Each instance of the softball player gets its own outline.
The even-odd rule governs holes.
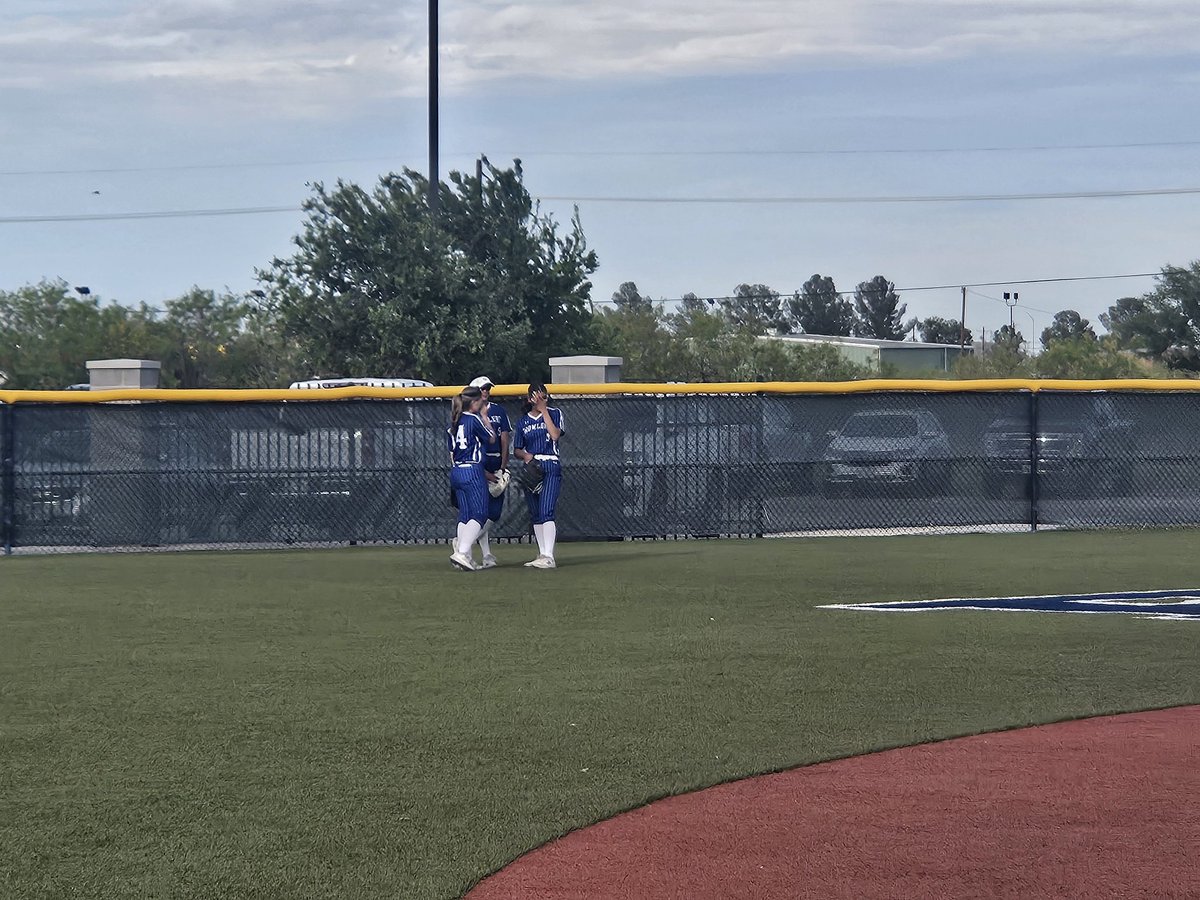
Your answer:
[[[459,521],[454,551],[450,557],[452,565],[467,572],[476,568],[471,559],[471,549],[479,535],[487,518],[488,495],[483,465],[485,444],[495,443],[495,435],[486,419],[480,416],[484,400],[479,388],[467,387],[452,402],[452,420],[447,432],[448,444],[451,455],[450,483],[459,513]]]
[[[490,445],[486,452],[484,462],[485,477],[490,481],[496,480],[492,473],[507,469],[511,428],[507,412],[502,406],[490,401],[490,392],[494,385],[491,379],[486,376],[480,376],[471,381],[470,386],[481,390],[484,401],[481,415],[491,426],[498,439],[498,445]],[[497,497],[488,496],[487,517],[478,540],[482,553],[482,560],[479,568],[485,569],[495,567],[497,562],[490,549],[490,533],[493,522],[498,522],[503,510],[504,493]]]
[[[524,415],[519,420],[515,428],[514,455],[524,461],[538,459],[545,476],[538,490],[525,492],[533,528],[539,547],[539,557],[525,564],[529,567],[548,569],[556,567],[554,552],[557,532],[555,518],[555,510],[562,483],[562,472],[559,453],[559,441],[565,432],[563,413],[557,408],[548,407],[549,396],[544,384],[534,383],[529,386]]]

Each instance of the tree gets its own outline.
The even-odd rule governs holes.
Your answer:
[[[1044,348],[1049,348],[1054,343],[1060,341],[1096,341],[1097,337],[1088,320],[1083,318],[1076,310],[1063,310],[1055,314],[1051,325],[1042,331],[1041,342]]]
[[[1023,334],[1017,329],[1010,325],[1005,325],[996,331],[993,338],[993,351],[1006,351],[1018,356],[1025,356],[1022,346],[1026,343]]]
[[[482,178],[451,172],[436,217],[429,214],[426,179],[412,170],[384,175],[372,193],[340,180],[331,192],[319,183],[303,207],[308,216],[291,258],[276,258],[257,275],[267,290],[266,311],[278,315],[284,336],[298,345],[304,365],[313,373],[405,375],[451,384],[463,382],[471,372],[484,371],[501,381],[527,381],[548,376],[548,356],[584,351],[592,335],[588,304],[596,256],[586,246],[577,211],[564,234],[552,217],[542,214],[524,186],[521,165],[501,171],[485,161]]]
[[[162,362],[164,374],[179,388],[224,388],[245,386],[248,374],[254,364],[249,344],[243,340],[251,307],[244,299],[227,292],[219,293],[196,286],[182,296],[167,301],[163,331],[168,340],[157,358]]]
[[[792,326],[807,334],[838,336],[849,336],[852,332],[854,321],[854,312],[850,300],[839,293],[831,277],[814,274],[788,302]]]
[[[919,322],[918,327],[922,342],[958,345],[962,342],[969,346],[973,345],[973,336],[970,329],[962,329],[959,320],[932,316]]]
[[[0,370],[6,374],[6,389],[59,389],[89,380],[85,361],[91,359],[121,357],[158,359],[169,344],[169,337],[156,312],[144,305],[134,308],[114,304],[102,305],[97,295],[74,296],[67,282],[59,280],[27,285],[11,292],[0,291]]]
[[[779,294],[768,286],[761,284],[738,284],[735,289],[733,297],[721,303],[724,314],[730,323],[737,328],[745,328],[760,334],[770,330],[788,330],[788,325]]]
[[[1110,335],[1098,338],[1084,334],[1077,334],[1073,336],[1058,338],[1048,343],[1044,352],[1039,355],[1034,362],[1035,371],[1040,377],[1066,379],[1096,379],[1144,377],[1146,373],[1131,354],[1120,350],[1114,336]]]
[[[689,292],[684,294],[680,301],[678,309],[679,314],[687,315],[696,312],[706,312],[711,310],[714,304],[713,299],[705,299],[698,297],[694,292]]]
[[[1190,322],[1178,307],[1172,305],[1164,298],[1153,293],[1140,297],[1128,297],[1120,299],[1098,318],[1122,347],[1132,351],[1145,358],[1162,360],[1168,348],[1189,343],[1192,336]]]
[[[1102,324],[1113,334],[1120,346],[1146,358],[1165,363],[1169,368],[1191,371],[1200,370],[1200,261],[1194,261],[1186,268],[1168,266],[1163,269],[1153,290],[1139,297],[1122,298],[1099,317]]]
[[[641,295],[635,282],[629,281],[621,284],[617,291],[613,293],[611,298],[618,310],[648,310],[653,308],[653,302],[650,297]]]
[[[903,318],[906,312],[906,305],[900,303],[893,283],[879,274],[869,281],[860,283],[857,287],[854,296],[855,318],[853,333],[857,336],[891,340],[902,340],[906,332]]]
[[[677,379],[679,347],[661,306],[622,305],[615,309],[605,309],[597,316],[593,324],[596,346],[603,347],[607,353],[622,357],[622,378],[635,381],[660,381]]]

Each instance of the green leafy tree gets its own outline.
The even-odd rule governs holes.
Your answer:
[[[764,284],[744,284],[736,285],[733,297],[722,301],[721,305],[725,316],[735,328],[745,328],[760,334],[770,330],[790,330],[779,293]]]
[[[654,304],[650,297],[641,295],[635,282],[622,282],[617,291],[613,293],[611,298],[618,310],[648,310],[653,308]]]
[[[679,363],[679,342],[673,333],[661,306],[624,305],[614,309],[607,309],[600,312],[593,323],[594,345],[605,348],[607,352],[622,358],[622,379],[634,381],[651,381],[676,380]]]
[[[1119,345],[1147,359],[1162,360],[1169,347],[1189,344],[1192,339],[1192,329],[1186,316],[1178,306],[1170,303],[1165,297],[1152,293],[1139,297],[1127,297],[1119,300],[1099,316],[1101,323],[1116,339]]]
[[[158,357],[174,385],[181,388],[225,388],[246,386],[247,372],[253,365],[250,346],[244,339],[246,323],[251,310],[247,301],[232,294],[193,287],[188,293],[167,302],[163,330],[169,339],[169,344]]]
[[[1023,348],[1025,341],[1023,334],[1017,329],[1010,325],[1005,325],[996,331],[993,337],[992,351],[1006,351],[1024,358],[1025,354]]]
[[[1081,333],[1070,337],[1056,338],[1046,345],[1046,349],[1034,359],[1034,370],[1039,377],[1065,379],[1092,379],[1145,377],[1146,371],[1130,353],[1120,349],[1114,336],[1110,335],[1099,338]]]
[[[303,206],[308,216],[292,257],[275,259],[258,277],[267,290],[266,310],[278,316],[285,337],[299,345],[302,365],[314,372],[413,376],[454,385],[480,369],[503,381],[525,381],[548,376],[548,357],[591,349],[590,276],[597,266],[595,254],[587,249],[577,213],[565,231],[536,205],[524,186],[521,165],[503,171],[484,161],[482,178],[451,172],[437,217],[429,215],[426,179],[414,171],[385,175],[371,194],[354,184],[339,181],[331,192],[319,184]]]
[[[968,346],[973,345],[973,335],[970,329],[962,329],[959,320],[932,316],[919,322],[918,328],[922,341],[930,343],[950,344],[957,345],[962,341]]]
[[[672,331],[678,344],[677,362],[674,377],[667,379],[691,382],[729,381],[738,364],[738,356],[751,341],[741,335],[739,329],[732,327],[723,315],[705,306],[683,307],[671,320]],[[752,330],[747,330],[751,338],[757,333]]]
[[[706,312],[711,311],[714,305],[714,301],[710,299],[705,299],[698,297],[694,292],[689,292],[684,294],[680,301],[677,314],[681,314],[686,315],[695,312]]]
[[[800,331],[809,334],[837,336],[850,336],[854,325],[854,311],[850,300],[838,292],[831,277],[814,274],[788,302],[792,326]]]
[[[130,307],[114,304],[103,305],[97,295],[75,296],[66,282],[59,280],[24,286],[13,291],[0,291],[0,370],[6,377],[4,387],[11,389],[58,389],[88,380],[87,360],[118,357],[158,359],[169,344],[169,335],[155,311],[145,306]]]
[[[1153,290],[1139,297],[1122,298],[1098,318],[1117,340],[1120,346],[1148,359],[1164,363],[1171,369],[1190,371],[1200,370],[1200,261],[1194,261],[1187,267],[1164,267]]]
[[[791,346],[792,366],[787,377],[802,381],[841,381],[868,378],[877,374],[869,366],[852,362],[842,355],[835,345],[823,344],[796,344]]]
[[[1041,342],[1044,348],[1048,348],[1056,342],[1065,341],[1097,341],[1097,336],[1089,321],[1082,317],[1076,310],[1063,310],[1055,314],[1051,325],[1042,331]]]
[[[902,340],[908,329],[904,323],[906,305],[901,303],[893,283],[879,274],[869,281],[860,283],[856,289],[854,297],[855,319],[853,333],[857,336],[891,340]]]

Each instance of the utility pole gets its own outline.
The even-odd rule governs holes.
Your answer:
[[[437,0],[429,0],[428,13],[429,45],[429,177],[428,200],[431,218],[436,216],[438,209],[439,174],[438,169],[438,6]]]

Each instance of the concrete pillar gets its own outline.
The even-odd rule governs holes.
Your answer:
[[[551,383],[558,385],[573,384],[608,383],[619,382],[623,359],[619,357],[588,355],[549,358],[551,369]]]
[[[126,359],[105,359],[103,360],[87,360],[86,365],[89,370],[90,390],[121,389],[151,389],[158,388],[162,362],[148,360]]]
[[[154,546],[159,544],[161,491],[158,446],[160,409],[157,404],[129,403],[95,405],[91,409],[90,447],[93,472],[91,500],[92,540],[98,546]],[[87,360],[91,391],[158,388],[161,365],[158,361],[130,359]]]

